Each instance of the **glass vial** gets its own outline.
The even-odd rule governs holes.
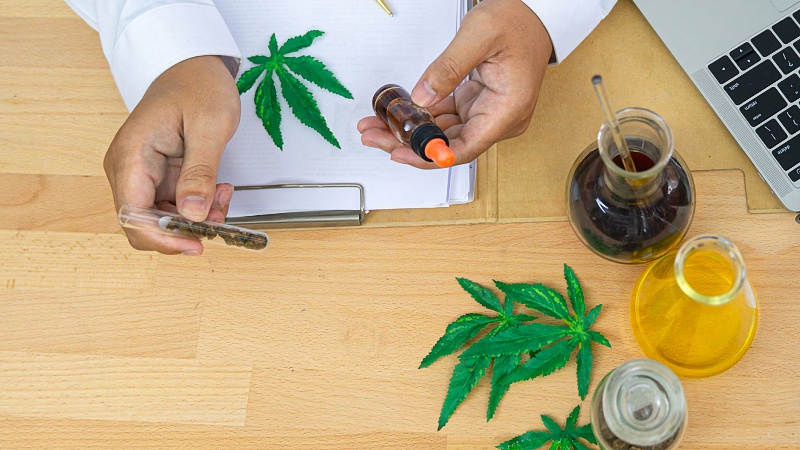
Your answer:
[[[179,215],[160,210],[123,205],[118,212],[118,220],[121,227],[159,233],[175,237],[199,240],[222,245],[255,251],[263,251],[268,245],[268,238],[265,233],[220,223],[208,222],[193,222]]]
[[[630,316],[634,334],[645,355],[664,363],[680,376],[703,377],[715,375],[729,369],[744,356],[753,341],[757,328],[758,312],[756,296],[746,277],[746,269],[741,253],[729,239],[716,236],[699,236],[687,241],[679,250],[655,262],[642,273],[633,291]]]
[[[637,171],[629,172],[623,168],[619,153],[608,126],[604,123],[599,132],[597,142],[590,145],[578,158],[572,168],[567,182],[566,199],[569,220],[576,235],[587,247],[600,256],[618,263],[640,263],[657,259],[678,245],[687,232],[693,218],[695,201],[693,180],[684,161],[674,150],[671,131],[662,118],[653,112],[642,108],[627,108],[618,112],[621,133],[629,146]]]
[[[592,398],[591,413],[591,422],[593,431],[601,450],[666,450],[678,448],[687,427],[688,417],[684,393],[678,377],[664,365],[649,359],[636,359],[624,363],[605,376],[599,384]]]
[[[435,123],[433,116],[424,108],[412,102],[410,94],[400,86],[393,84],[388,84],[377,90],[373,97],[372,103],[375,114],[382,119],[401,142],[411,147],[413,151],[425,161],[436,163],[440,167],[451,167],[455,158],[445,134]]]

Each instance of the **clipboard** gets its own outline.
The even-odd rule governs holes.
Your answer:
[[[234,186],[234,191],[271,190],[276,189],[335,189],[340,188],[352,189],[357,190],[359,209],[355,210],[323,210],[287,212],[226,218],[225,224],[257,229],[317,227],[361,226],[364,222],[366,213],[364,189],[361,184],[353,183],[327,183],[317,184],[305,183],[300,184],[251,185],[245,186]]]

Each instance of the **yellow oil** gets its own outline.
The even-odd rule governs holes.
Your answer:
[[[758,317],[756,296],[747,282],[739,294],[727,303],[720,305],[705,304],[687,296],[679,286],[673,268],[676,251],[647,267],[635,286],[631,303],[631,320],[634,334],[638,343],[646,355],[667,365],[678,375],[689,377],[703,377],[718,374],[729,368],[741,359],[749,348],[755,335]],[[736,276],[736,271],[727,259],[714,251],[699,250],[687,256],[684,266],[684,279],[697,293],[710,297],[723,295],[731,289]]]

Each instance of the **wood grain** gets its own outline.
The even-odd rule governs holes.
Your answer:
[[[7,80],[0,94],[0,113],[13,112],[17,115],[24,114],[44,114],[63,119],[60,115],[79,116],[80,119],[88,119],[99,115],[103,116],[113,114],[122,119],[126,117],[122,101],[107,67],[91,69],[86,68],[76,69],[57,69],[58,76],[54,76],[53,68],[36,68],[0,67],[0,78]],[[86,100],[91,100],[92,108],[86,109]],[[20,76],[20,70],[24,70],[24,76]]]
[[[157,261],[157,255],[138,252],[130,247],[122,235],[100,235],[54,232],[36,232],[0,230],[0,288],[15,290],[51,290],[80,289],[87,293],[100,293],[118,289],[130,292],[143,292],[152,289]]]
[[[75,18],[75,13],[67,7],[62,0],[41,0],[21,2],[14,0],[0,0],[0,16],[5,17],[31,17],[40,18],[44,17],[63,18]]]
[[[433,432],[415,433],[379,432],[352,434],[338,433],[334,430],[300,429],[296,435],[282,436],[272,433],[269,428],[245,427],[221,427],[135,423],[119,423],[104,421],[39,419],[35,422],[23,419],[9,418],[4,420],[5,427],[0,428],[0,446],[21,449],[52,448],[56,445],[74,449],[99,448],[130,449],[134,448],[185,449],[256,449],[260,450],[311,449],[350,450],[357,448],[398,450],[417,449],[436,450],[445,448],[448,440],[445,435]],[[75,422],[81,423],[81,430],[74,427]]]
[[[90,233],[122,233],[117,223],[113,197],[107,179],[99,176],[83,176],[12,174],[0,174],[0,192],[14,193],[0,198],[0,229],[15,230],[60,231]]]
[[[55,70],[66,69],[78,69],[86,67],[97,68],[108,67],[107,63],[102,53],[97,33],[88,26],[76,15],[64,17],[13,17],[0,12],[0,59],[5,67],[17,67],[20,71],[35,68]],[[66,4],[60,4],[57,8],[69,10]],[[46,9],[46,5],[36,5]]]
[[[238,365],[225,361],[211,361],[143,358],[97,357],[81,355],[37,354],[0,352],[0,415],[51,418],[97,419],[240,426],[244,425],[251,370],[250,365]]]
[[[65,69],[18,67],[0,67],[0,79],[4,80],[4,86],[0,93],[0,144],[4,150],[0,155],[0,172],[39,174],[98,175],[104,177],[102,159],[115,132],[124,121],[127,115],[107,68],[87,69]],[[87,110],[87,101],[91,102],[92,108]],[[16,130],[12,134],[5,130]]]
[[[0,351],[20,351],[123,356],[145,356],[167,358],[195,358],[202,307],[196,300],[185,297],[146,294],[140,295],[122,293],[126,289],[115,289],[105,294],[90,294],[85,290],[63,290],[21,291],[0,289]]]

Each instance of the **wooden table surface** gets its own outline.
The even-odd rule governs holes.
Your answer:
[[[96,37],[60,0],[0,1],[0,184],[5,194],[0,200],[0,448],[114,448],[118,447],[475,449],[489,448],[524,431],[541,428],[539,414],[550,414],[561,422],[577,403],[574,362],[552,376],[513,385],[492,422],[485,422],[487,383],[483,380],[442,431],[436,431],[437,418],[456,357],[446,357],[423,371],[416,368],[447,325],[459,315],[480,310],[454,280],[459,275],[488,286],[493,278],[508,282],[542,282],[565,292],[561,264],[570,263],[582,281],[589,305],[605,304],[596,327],[608,337],[614,349],[597,348],[590,394],[604,374],[624,361],[642,356],[629,329],[627,299],[643,267],[614,265],[593,255],[578,242],[566,221],[552,222],[273,232],[270,250],[260,255],[210,247],[202,258],[169,257],[132,250],[108,214],[91,218],[69,215],[72,207],[109,198],[106,185],[89,192],[75,188],[78,178],[102,176],[101,155],[126,114],[101,57]],[[690,425],[683,448],[714,449],[800,448],[800,386],[800,311],[797,276],[800,265],[800,228],[791,213],[748,214],[742,173],[736,171],[694,172],[698,195],[697,214],[689,236],[710,233],[728,236],[741,247],[762,306],[758,333],[750,351],[736,367],[714,378],[683,381],[690,410]],[[46,193],[60,190],[62,201],[55,205]],[[589,399],[582,404],[581,424],[588,420]],[[84,231],[87,221],[101,222],[90,232]]]

